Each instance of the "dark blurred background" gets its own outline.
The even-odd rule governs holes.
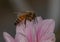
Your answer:
[[[0,42],[5,42],[2,34],[4,33],[2,32],[7,32],[13,36],[14,38],[15,32],[15,27],[14,23],[17,17],[17,15],[20,15],[18,13],[22,11],[32,10],[35,11],[38,16],[42,16],[44,19],[51,18],[55,20],[56,22],[55,32],[56,38],[56,42],[60,42],[60,25],[59,27],[60,23],[60,1],[58,0],[0,0]]]

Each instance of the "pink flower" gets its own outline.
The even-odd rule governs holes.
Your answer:
[[[31,21],[31,22],[27,20],[26,23],[26,25],[22,23],[23,24],[18,24],[16,27],[16,33],[15,38],[14,38],[7,33],[5,32],[4,31],[3,35],[6,41],[7,42],[55,42],[55,36],[54,31],[55,25],[55,21],[51,19],[47,19],[43,20],[41,17],[37,17],[37,21],[35,22]]]

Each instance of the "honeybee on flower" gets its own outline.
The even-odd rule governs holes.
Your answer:
[[[55,38],[54,29],[55,29],[55,21],[53,19],[46,19],[44,20],[41,18],[41,16],[38,17],[38,16],[35,16],[35,14],[34,15],[31,12],[30,13],[28,12],[23,14],[23,15],[19,15],[16,21],[16,35],[15,35],[15,38],[12,37],[11,35],[8,34],[7,32],[5,32],[3,33],[4,39],[6,40],[6,42],[55,42],[56,38]],[[35,18],[38,20],[36,21],[37,23],[36,24],[33,24],[33,21],[32,20],[35,20]],[[23,24],[20,23],[23,22]],[[26,24],[26,27],[25,27],[25,24]],[[28,15],[27,13],[29,13]],[[24,22],[23,21],[24,21]],[[38,21],[38,22],[37,21]],[[20,24],[20,25],[19,25]]]

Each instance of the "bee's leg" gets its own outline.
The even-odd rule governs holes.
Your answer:
[[[33,20],[34,20],[34,24],[38,23],[36,16]]]
[[[25,29],[26,27],[26,20],[25,18],[24,25],[25,23]]]
[[[35,18],[35,23],[39,22],[37,21],[37,17],[35,13],[34,17],[35,15],[34,20]]]

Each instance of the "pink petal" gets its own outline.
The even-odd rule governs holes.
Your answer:
[[[55,34],[53,33],[47,33],[41,38],[40,42],[43,41],[48,41],[48,40],[52,42],[55,42],[56,38],[55,40]]]
[[[25,31],[25,25],[23,24],[19,24],[21,25],[17,25],[16,28],[16,33],[21,33],[25,34],[24,29]]]
[[[40,28],[41,28],[41,30],[38,35],[38,38],[39,40],[43,38],[47,39],[48,38],[51,36],[52,36],[52,35],[54,31],[55,24],[54,20],[50,19],[50,21],[48,18],[47,20],[43,20]],[[45,38],[45,36],[46,36],[46,37]],[[52,39],[53,38],[51,38],[51,39]],[[40,40],[40,42],[41,42],[41,41]]]
[[[36,17],[37,19],[36,23],[37,22],[35,25],[37,32],[43,20],[41,16],[40,17]]]
[[[54,32],[55,24],[54,20],[50,19],[51,20],[46,19],[48,20],[44,20],[41,25],[41,31],[44,35],[45,32],[49,32],[47,33],[52,32],[53,33]]]
[[[28,42],[28,38],[23,34],[21,33],[17,33],[15,37],[16,42]]]
[[[33,21],[29,22],[31,21],[26,21],[26,36],[29,38],[30,42],[36,42],[36,30],[34,26]]]
[[[37,34],[41,29],[42,28],[40,28],[43,20],[41,16],[39,17],[37,17],[37,23],[34,25],[36,29]],[[39,31],[38,32],[38,30],[39,30]]]
[[[36,29],[36,41],[38,42],[38,33],[40,32],[41,28],[40,28],[43,20],[41,16],[39,16],[38,18],[37,16],[37,21],[36,22],[38,23],[34,24],[34,26]]]
[[[55,34],[53,33],[51,34],[49,35],[51,36],[45,35],[44,35],[40,41],[41,42],[56,42]]]
[[[35,28],[34,28],[33,21],[32,22],[29,21],[28,20],[26,21],[26,25],[25,24],[17,25],[17,27],[16,27],[16,33],[18,36],[16,36],[16,38],[19,37],[20,35],[18,35],[18,34],[20,34],[20,33],[28,37],[27,38],[29,39],[29,42],[34,42],[35,41],[35,36],[34,36],[36,33],[35,33]],[[25,26],[27,26],[25,27]]]
[[[13,37],[8,34],[7,32],[3,32],[4,40],[5,38],[6,42],[15,42]]]

